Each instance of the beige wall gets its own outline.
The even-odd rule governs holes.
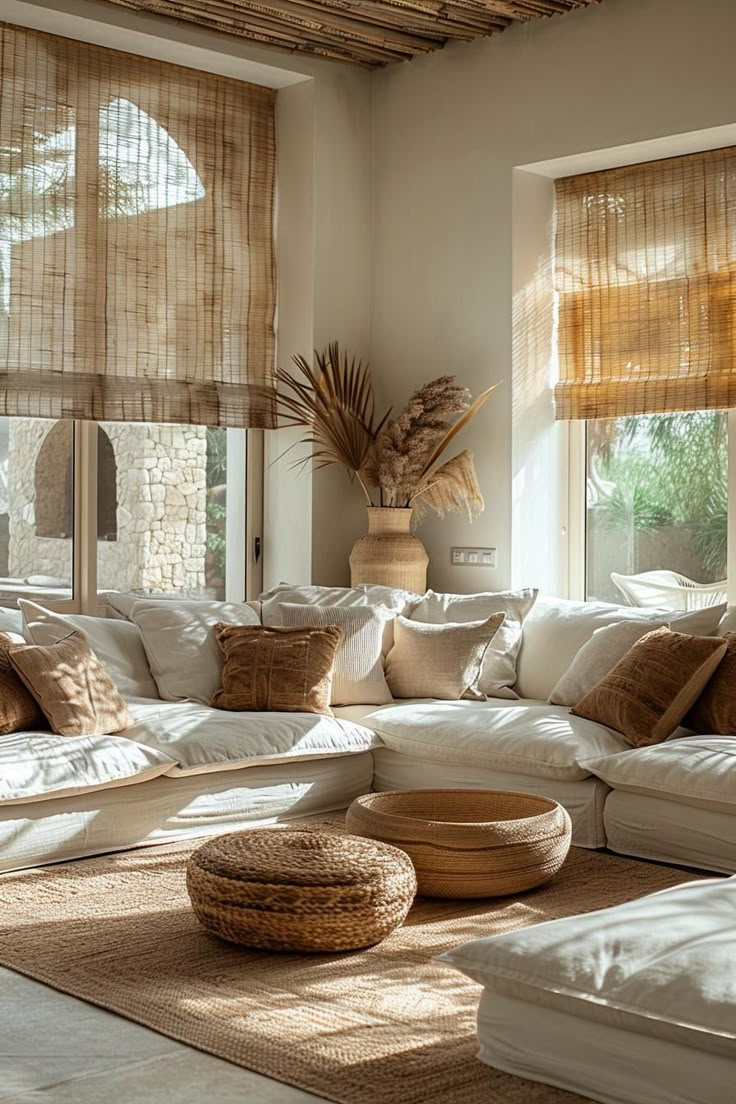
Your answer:
[[[372,78],[374,275],[371,359],[385,395],[398,404],[409,389],[435,374],[454,371],[474,392],[500,378],[505,383],[464,439],[474,448],[487,505],[484,515],[471,526],[456,518],[426,524],[419,533],[431,554],[430,583],[437,588],[467,590],[529,581],[563,590],[567,553],[561,545],[561,504],[548,501],[565,469],[560,443],[549,426],[550,403],[522,373],[526,395],[512,388],[512,303],[543,298],[548,260],[548,188],[517,179],[516,225],[512,228],[513,168],[736,123],[732,54],[736,33],[736,3],[724,0],[603,0],[602,5],[559,19],[537,21],[488,40],[451,48],[408,64],[391,66]],[[498,549],[498,568],[452,568],[448,557],[451,544],[492,545]],[[531,344],[539,371],[548,372],[541,331]],[[645,150],[602,155],[599,163],[644,159]],[[648,154],[663,156],[689,147],[685,138]],[[512,571],[512,515],[516,520],[514,559],[526,572]],[[537,430],[549,433],[546,443],[533,454]],[[512,236],[524,254],[513,264]],[[512,422],[518,446],[512,449]]]

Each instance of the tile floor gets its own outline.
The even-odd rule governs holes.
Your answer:
[[[309,1104],[323,1099],[271,1080],[175,1042],[148,1029],[0,967],[0,1103],[5,1104],[121,1104]]]

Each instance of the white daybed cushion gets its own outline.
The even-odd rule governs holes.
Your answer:
[[[47,732],[24,732],[0,736],[0,805],[34,802],[108,788],[144,782],[167,772],[174,766],[174,761],[163,751],[136,743],[126,737],[97,735],[93,736],[66,737]]]
[[[370,753],[311,761],[270,764],[201,777],[156,778],[141,786],[129,786],[23,805],[0,806],[0,873],[107,852],[230,832],[292,818],[321,814],[341,808],[370,789],[372,766]]]
[[[353,722],[318,714],[277,712],[259,713],[223,711],[195,702],[132,701],[126,704],[136,724],[125,731],[127,737],[169,756],[176,763],[166,772],[171,775],[202,774],[286,760],[293,761],[365,752],[378,743],[372,730]]]
[[[736,736],[687,736],[669,740],[661,744],[622,752],[605,757],[586,760],[585,765],[594,774],[605,781],[612,789],[628,791],[656,797],[663,797],[700,807],[707,807],[736,814]]]
[[[736,1059],[736,973],[733,968],[734,920],[736,913],[736,877],[689,883],[594,913],[550,921],[501,935],[474,940],[439,957],[483,985],[532,1004],[541,1005],[631,1031]]]
[[[345,607],[328,607],[321,605],[302,603],[284,603],[280,608],[282,624],[289,627],[315,627],[338,626],[342,633],[335,657],[332,682],[331,705],[385,704],[393,701],[384,673],[382,649],[385,625],[394,615],[383,606]]]
[[[555,1086],[605,1104],[713,1104],[734,1104],[733,1060],[667,1041],[637,1034],[549,1008],[539,1007],[488,988],[482,992],[478,1014],[479,1059],[489,1065],[525,1079]],[[547,1097],[534,1094],[539,1101]]]
[[[132,607],[131,618],[140,630],[152,673],[158,689],[158,696],[167,701],[190,700],[208,704],[222,683],[223,658],[214,636],[213,627],[219,622],[241,625],[260,625],[259,617],[248,604],[193,600],[177,602],[161,602],[139,601]]]
[[[583,763],[588,759],[618,752],[627,746],[621,735],[595,722],[571,715],[566,708],[520,701],[499,703],[492,700],[485,702],[442,702],[389,706],[367,716],[362,723],[378,734],[385,745],[393,750],[436,762],[463,763],[547,778],[574,780],[590,777],[591,772]]]
[[[521,772],[504,771],[467,762],[461,763],[434,762],[420,755],[401,754],[386,747],[378,747],[372,750],[374,765],[373,789],[377,791],[407,790],[424,788],[483,789],[534,793],[557,800],[567,811],[572,821],[572,841],[577,846],[588,848],[603,848],[607,843],[603,825],[603,813],[605,800],[610,790],[600,779],[593,777],[572,781],[544,778]]]
[[[681,799],[659,798],[621,790],[615,790],[608,793],[604,808],[603,822],[607,846],[618,853],[654,861],[731,874],[736,873],[736,817],[732,806],[727,813],[711,807],[699,807],[684,803]]]
[[[90,648],[104,666],[123,698],[137,697],[153,698],[159,695],[148,662],[140,631],[136,625],[122,620],[73,614],[61,615],[46,609],[28,600],[20,599],[19,605],[24,617],[24,636],[32,643],[45,646],[57,643],[77,630],[82,632]]]
[[[466,595],[428,591],[411,613],[411,620],[433,624],[464,623],[486,620],[495,613],[504,612],[506,616],[503,624],[496,634],[484,657],[478,688],[484,695],[515,700],[519,696],[511,688],[516,681],[516,659],[521,645],[523,624],[534,604],[539,591],[527,588],[522,590],[481,593]]]
[[[581,648],[589,641],[596,629],[621,621],[643,620],[654,625],[665,620],[677,631],[698,635],[710,635],[716,632],[720,620],[726,608],[725,604],[680,614],[655,609],[620,606],[597,602],[576,602],[555,598],[539,597],[524,624],[521,647],[517,663],[518,679],[513,689],[523,698],[546,700]]]
[[[596,629],[591,638],[584,644],[551,692],[548,699],[550,703],[573,707],[600,681],[607,675],[637,641],[652,630],[668,626],[668,620],[649,624],[635,621],[621,621]]]

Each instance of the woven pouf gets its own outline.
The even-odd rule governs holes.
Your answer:
[[[254,829],[225,835],[208,841],[190,856],[187,871],[187,887],[195,915],[208,931],[228,941],[264,949],[307,952],[344,951],[377,944],[404,921],[416,893],[416,879],[412,863],[403,851],[381,842],[349,836],[292,829]]]
[[[369,794],[356,799],[348,810],[346,826],[352,834],[384,841],[404,850],[414,862],[420,895],[440,897],[486,897],[518,893],[544,883],[561,868],[570,847],[571,825],[568,813],[553,799],[524,793],[465,790],[420,790]]]

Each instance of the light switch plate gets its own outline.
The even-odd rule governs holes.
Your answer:
[[[462,547],[452,546],[451,551],[451,563],[455,566],[464,566],[496,568],[496,548],[482,547]]]

